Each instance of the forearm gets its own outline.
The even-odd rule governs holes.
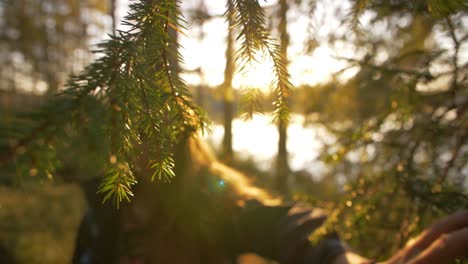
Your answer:
[[[333,260],[331,264],[369,264],[374,263],[374,262],[370,260],[356,254],[348,251],[338,256]]]

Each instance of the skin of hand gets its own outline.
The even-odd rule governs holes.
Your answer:
[[[387,261],[380,264],[448,264],[457,258],[463,257],[468,255],[468,210],[455,213],[438,221],[422,233],[416,238],[410,241],[406,247],[401,250]],[[374,262],[350,252],[348,252],[335,258],[332,264],[365,264]]]

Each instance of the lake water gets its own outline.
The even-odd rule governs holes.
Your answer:
[[[278,134],[276,125],[272,122],[273,116],[269,114],[267,115],[255,115],[251,120],[235,119],[233,122],[233,147],[236,157],[243,159],[250,159],[254,160],[258,167],[263,170],[270,170],[273,164],[277,151]],[[326,165],[317,159],[324,145],[323,142],[330,142],[332,138],[325,128],[314,125],[304,125],[304,116],[292,114],[288,130],[287,149],[288,147],[290,166],[292,170],[306,170],[315,176],[321,176],[326,170]],[[224,133],[224,129],[222,125],[214,124],[211,132],[204,137],[218,150],[220,149],[222,140]]]

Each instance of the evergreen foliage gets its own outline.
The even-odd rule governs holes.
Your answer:
[[[361,30],[352,38],[356,45],[367,50],[364,58],[346,58],[350,64],[359,68],[359,73],[345,84],[330,83],[311,92],[313,100],[305,103],[309,113],[319,113],[318,121],[338,138],[321,156],[331,167],[328,177],[345,178],[343,198],[332,206],[333,210],[326,224],[310,238],[315,241],[335,227],[341,229],[345,239],[362,249],[372,249],[368,256],[379,258],[400,246],[427,225],[430,220],[442,214],[466,207],[468,200],[463,184],[466,180],[468,124],[466,73],[467,65],[460,62],[460,50],[468,39],[463,23],[467,8],[466,3],[460,0],[395,1],[385,0],[356,0],[349,20],[358,28],[360,16],[365,10],[377,14],[370,24],[384,22],[392,35],[391,44]],[[72,158],[93,168],[94,172],[104,176],[99,192],[117,205],[124,200],[129,200],[138,177],[137,167],[146,167],[152,170],[151,180],[169,181],[174,175],[173,147],[180,139],[197,131],[206,129],[207,121],[204,113],[193,104],[186,86],[178,74],[177,62],[183,60],[175,47],[179,44],[169,31],[183,32],[185,23],[179,10],[179,0],[140,0],[131,5],[131,11],[123,23],[131,28],[127,31],[118,31],[98,47],[99,58],[78,75],[70,77],[65,89],[35,112],[22,114],[0,123],[0,166],[15,169],[18,175],[30,175],[41,179],[50,178]],[[236,40],[241,44],[237,54],[241,68],[255,59],[260,50],[272,58],[274,64],[275,114],[277,119],[286,120],[289,112],[287,102],[292,87],[280,47],[270,36],[262,8],[257,0],[228,0],[226,15],[238,34]],[[247,118],[260,109],[259,90],[252,89],[245,93]],[[425,47],[436,27],[452,40],[449,47]],[[383,62],[376,57],[378,49],[386,51],[388,56]],[[404,16],[411,18],[406,27],[394,22]],[[434,71],[432,65],[441,65],[449,70],[440,72]],[[448,87],[442,87],[444,77],[450,79]],[[377,248],[375,240],[381,241]]]
[[[442,17],[430,10],[430,4],[446,4],[450,6],[452,2],[422,1],[358,1],[355,10],[366,10],[375,14],[369,26],[380,23],[388,27],[384,34],[391,34],[387,40],[362,26],[355,39],[365,55],[360,58],[343,58],[359,69],[355,76],[344,84],[337,82],[319,87],[306,97],[316,97],[312,102],[305,102],[309,113],[319,113],[317,121],[333,133],[337,141],[324,150],[322,157],[331,167],[328,176],[345,182],[344,195],[340,201],[334,204],[331,216],[323,227],[310,237],[312,241],[316,241],[330,230],[338,227],[347,241],[374,259],[384,259],[386,255],[398,249],[435,219],[454,211],[466,208],[468,201],[466,189],[467,143],[467,103],[466,62],[461,63],[460,47],[466,42],[467,30],[460,24],[467,11],[459,6]],[[435,30],[443,31],[447,45],[442,46],[432,37]],[[402,16],[408,18],[409,23],[403,27],[397,27]],[[379,60],[378,55],[383,50],[389,56],[384,60]]]
[[[274,84],[276,97],[274,104],[276,106],[275,111],[275,119],[280,119],[287,120],[289,115],[289,111],[287,103],[287,99],[291,93],[292,85],[289,79],[290,77],[287,71],[287,66],[286,59],[282,56],[280,45],[275,42],[271,37],[266,25],[264,12],[258,1],[254,0],[228,0],[226,15],[232,19],[234,26],[240,27],[239,33],[236,39],[242,43],[239,51],[240,65],[241,70],[245,67],[246,63],[256,60],[256,54],[260,49],[272,58],[274,68],[275,78]],[[253,96],[253,93],[248,94]]]
[[[117,204],[131,195],[131,186],[136,182],[135,173],[135,163],[144,155],[152,159],[145,161],[154,171],[152,178],[167,180],[174,176],[173,167],[172,148],[181,134],[190,133],[198,129],[204,129],[205,125],[204,114],[190,101],[188,92],[184,83],[178,76],[171,62],[181,60],[175,49],[170,49],[170,45],[177,45],[168,32],[169,28],[179,29],[183,27],[176,3],[172,1],[142,1],[131,5],[132,12],[127,16],[125,24],[131,28],[127,31],[119,31],[107,41],[99,45],[97,52],[103,56],[90,65],[80,75],[71,77],[65,90],[40,111],[29,116],[33,121],[28,132],[2,136],[2,139],[16,137],[16,141],[4,147],[2,162],[14,158],[18,161],[17,153],[19,149],[33,147],[40,138],[47,143],[37,152],[42,152],[51,147],[53,140],[59,140],[58,136],[69,125],[77,129],[88,126],[103,136],[108,152],[104,179],[99,191],[105,193],[105,201],[112,196]],[[87,107],[86,100],[97,99],[104,110],[99,122],[92,122],[93,128],[89,119],[97,117]],[[11,127],[19,127],[17,120],[9,128],[1,130],[9,133],[15,132]],[[36,155],[31,161],[39,157],[48,159],[48,155]],[[35,164],[42,165],[51,163],[44,160]],[[24,155],[30,155],[36,151],[27,151]]]
[[[151,179],[169,181],[174,175],[173,147],[179,139],[199,130],[203,131],[206,127],[207,123],[204,113],[193,104],[184,81],[179,77],[177,63],[182,60],[177,48],[178,44],[169,30],[182,31],[185,23],[179,10],[179,1],[167,0],[163,1],[143,0],[134,3],[130,6],[131,10],[122,23],[131,29],[124,31],[119,31],[108,40],[100,44],[96,52],[102,56],[91,64],[80,74],[69,79],[65,90],[47,103],[40,111],[22,116],[5,125],[2,130],[1,164],[7,164],[13,160],[31,175],[51,175],[59,165],[55,151],[59,144],[76,131],[83,131],[80,137],[89,143],[87,136],[100,137],[100,147],[92,147],[100,154],[104,164],[102,171],[104,178],[99,192],[104,194],[104,200],[113,199],[117,206],[123,200],[130,200],[132,186],[137,182],[136,167],[143,163],[154,171]],[[288,112],[284,99],[289,95],[291,86],[284,61],[279,52],[279,46],[271,39],[265,26],[263,11],[257,1],[249,0],[229,1],[226,14],[232,17],[235,25],[240,28],[238,38],[242,43],[239,53],[242,61],[247,62],[255,59],[255,53],[260,49],[265,49],[273,58],[276,76],[277,108],[277,118],[287,118]]]

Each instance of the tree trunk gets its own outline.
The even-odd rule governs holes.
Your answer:
[[[233,45],[234,39],[231,19],[229,19],[229,27],[227,40],[226,57],[226,62],[224,74],[224,81],[222,85],[223,91],[224,117],[224,125],[223,150],[222,149],[224,161],[229,164],[233,161],[232,136],[232,123],[234,112],[234,96],[233,92],[232,85],[233,76],[235,68],[234,55]]]
[[[117,21],[116,16],[116,0],[110,0],[110,8],[109,12],[111,17],[112,29],[112,33],[115,34],[116,32]]]
[[[290,171],[289,166],[288,160],[287,141],[287,121],[279,118],[278,125],[278,132],[279,136],[278,145],[278,149],[276,165],[276,172],[275,189],[279,192],[284,195],[288,195],[288,176]],[[287,31],[287,16],[288,7],[287,0],[279,0],[280,8],[279,13],[280,21],[278,26],[278,30],[280,35],[281,55],[287,62],[288,58],[287,49],[289,45],[289,37]]]

